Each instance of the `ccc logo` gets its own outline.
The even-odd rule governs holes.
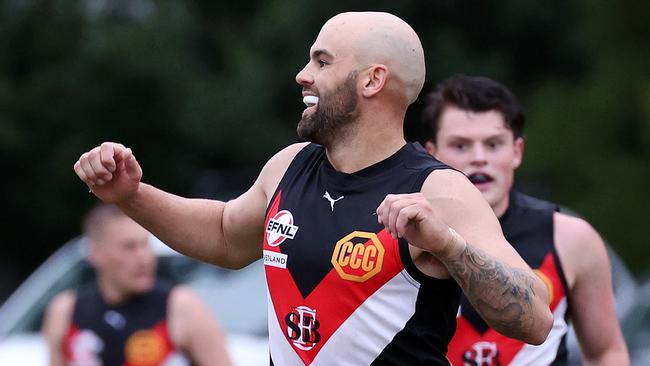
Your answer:
[[[340,239],[336,244],[331,260],[332,264],[339,275],[343,279],[358,282],[364,282],[372,277],[381,271],[382,267],[385,250],[381,242],[375,233],[355,231]]]

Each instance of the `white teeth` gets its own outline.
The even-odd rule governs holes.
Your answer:
[[[310,107],[315,105],[318,103],[319,99],[317,96],[309,95],[303,97],[303,103],[308,106]]]

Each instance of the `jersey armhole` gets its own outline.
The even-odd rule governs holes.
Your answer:
[[[400,258],[404,267],[411,277],[422,284],[426,283],[449,284],[456,284],[455,280],[451,277],[447,279],[439,279],[428,275],[420,271],[412,260],[409,248],[409,243],[404,239],[400,238],[398,242]],[[432,172],[439,169],[449,169],[456,170],[444,164],[442,164],[431,166],[421,171],[415,180],[411,188],[411,192],[420,192],[425,181]]]
[[[266,208],[265,216],[267,215],[278,194],[288,183],[292,179],[297,175],[297,168],[303,165],[305,161],[312,159],[320,153],[324,153],[324,148],[320,145],[310,143],[305,146],[297,153],[289,164],[278,184]]]
[[[400,258],[404,268],[410,276],[421,284],[429,283],[444,284],[456,284],[455,280],[451,277],[447,279],[441,279],[429,276],[418,269],[411,257],[409,247],[409,243],[405,240],[400,238],[398,241],[399,253]]]
[[[564,271],[564,267],[562,261],[558,252],[554,238],[555,234],[555,227],[554,214],[562,212],[559,206],[555,206],[553,212],[551,212],[552,240],[552,253],[553,259],[557,268],[558,274],[561,282],[564,288],[565,297],[567,302],[567,310],[564,318],[569,318],[571,315],[573,306],[572,303],[571,288],[570,288]]]

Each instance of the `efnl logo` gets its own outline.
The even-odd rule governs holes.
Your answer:
[[[298,226],[293,225],[294,221],[292,214],[287,210],[281,210],[274,217],[270,219],[266,228],[267,241],[270,246],[274,247],[278,246],[287,239],[293,239],[298,230]]]

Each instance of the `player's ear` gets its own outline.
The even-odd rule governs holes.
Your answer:
[[[97,243],[93,242],[91,242],[89,238],[89,243],[86,258],[89,263],[95,268],[97,268],[101,266],[101,249]]]
[[[365,97],[371,97],[377,94],[385,87],[389,73],[388,69],[385,65],[381,64],[372,65],[368,70],[364,71],[361,77],[362,85],[362,95]]]
[[[436,146],[431,140],[428,140],[424,143],[424,147],[427,152],[431,155],[435,157],[437,151],[437,147]]]
[[[520,137],[515,138],[513,149],[514,147],[513,165],[515,169],[519,167],[521,164],[523,159],[523,155],[525,147],[524,138]]]

